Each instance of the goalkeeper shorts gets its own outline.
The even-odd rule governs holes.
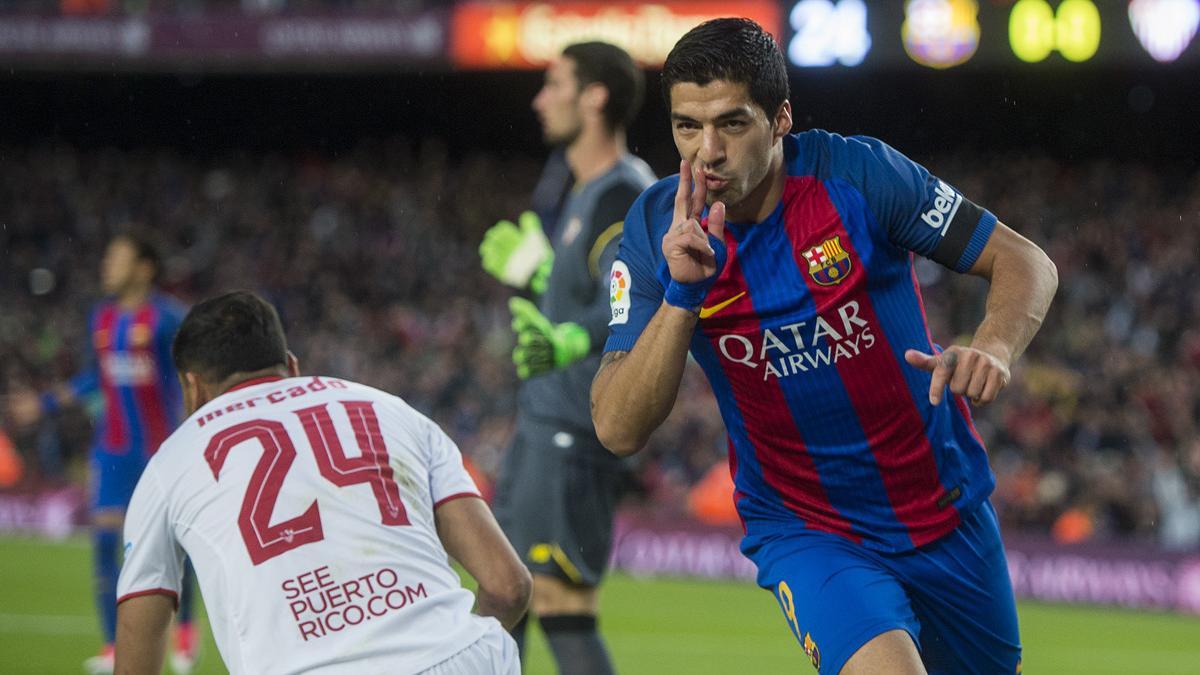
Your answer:
[[[519,416],[515,438],[503,461],[493,506],[497,519],[516,550],[532,573],[556,577],[572,585],[590,587],[598,586],[606,569],[612,543],[614,513],[622,480],[620,465],[595,437],[527,416]]]

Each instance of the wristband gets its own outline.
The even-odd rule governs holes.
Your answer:
[[[696,282],[690,283],[681,283],[672,279],[665,290],[664,299],[667,304],[693,312],[697,313],[715,280],[716,276]]]

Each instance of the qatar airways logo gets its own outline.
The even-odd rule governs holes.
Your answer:
[[[743,335],[731,334],[722,335],[718,340],[718,350],[728,360],[752,369],[762,369],[764,380],[800,374],[853,358],[875,345],[876,339],[868,322],[859,316],[860,307],[857,301],[852,300],[840,306],[831,321],[817,315],[814,320],[797,322],[765,330],[755,340]]]
[[[156,365],[150,354],[143,352],[107,352],[101,356],[101,366],[107,378],[117,386],[138,386],[152,383],[156,375]]]

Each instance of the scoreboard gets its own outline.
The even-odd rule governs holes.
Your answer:
[[[540,69],[569,42],[603,40],[621,45],[646,67],[659,67],[680,35],[705,20],[729,15],[753,18],[777,37],[794,72],[899,69],[934,72],[956,69],[1034,69],[1112,67],[1177,72],[1200,63],[1196,34],[1200,21],[1200,0],[555,0],[459,0],[406,3],[399,10],[300,10],[275,13],[239,12],[216,9],[194,13],[40,14],[0,8],[0,67],[29,66],[46,69],[93,69],[306,70],[528,70]],[[1181,84],[1195,83],[1196,77],[1181,76]]]
[[[1194,41],[1200,21],[1200,0],[951,0],[908,0],[904,2],[867,2],[863,0],[798,0],[787,9],[784,47],[790,64],[798,69],[896,67],[940,70],[963,67],[1079,67],[1085,64],[1142,67],[1183,63],[1200,64],[1200,49]]]
[[[1200,48],[1193,43],[1200,20],[1200,0],[786,0],[778,3],[759,0],[662,0],[647,2],[624,0],[570,0],[555,2],[498,2],[481,0],[456,3],[451,28],[451,60],[458,68],[539,68],[571,40],[602,39],[622,45],[646,66],[659,66],[678,36],[701,21],[720,16],[745,16],[755,19],[778,38],[791,66],[797,69],[920,68],[939,70],[962,67],[1082,65],[1155,66],[1177,63],[1200,63]]]

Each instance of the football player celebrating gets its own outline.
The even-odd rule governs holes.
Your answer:
[[[614,274],[611,331],[592,390],[593,418],[602,443],[619,455],[637,452],[673,406],[688,351],[706,371],[728,431],[736,505],[746,528],[741,550],[758,565],[758,584],[775,594],[792,631],[821,673],[1019,673],[1021,650],[1014,599],[994,509],[987,500],[995,481],[968,407],[992,402],[1009,381],[1011,367],[1037,332],[1057,286],[1057,271],[1043,251],[920,166],[878,140],[813,130],[793,135],[785,62],[773,38],[750,20],[721,18],[701,25],[680,38],[665,62],[661,81],[681,162],[680,174],[658,182],[630,209]],[[986,315],[969,344],[941,350],[929,335],[912,261],[914,253],[990,281]]]

